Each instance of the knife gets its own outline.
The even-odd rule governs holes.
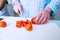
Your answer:
[[[0,18],[0,21],[4,19],[2,18]]]

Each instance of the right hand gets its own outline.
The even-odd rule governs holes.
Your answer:
[[[19,2],[15,2],[15,4],[13,8],[16,13],[18,14],[22,14],[22,6]]]

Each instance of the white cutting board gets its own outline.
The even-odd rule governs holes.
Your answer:
[[[30,31],[26,31],[24,27],[19,29],[15,27],[15,25],[16,21],[21,19],[22,18],[6,18],[3,20],[7,22],[7,27],[5,28],[0,28],[0,40],[60,40],[60,28],[53,22],[48,22],[47,24],[39,25],[33,25],[33,30],[29,32]],[[24,19],[22,17],[23,21]]]

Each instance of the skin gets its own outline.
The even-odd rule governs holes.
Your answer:
[[[5,5],[7,0],[0,0],[0,11]]]
[[[14,8],[13,8],[16,13],[19,14],[19,13],[22,14],[22,7],[21,3],[15,2]]]
[[[38,24],[44,24],[48,22],[50,18],[50,14],[51,10],[50,8],[46,8],[43,10],[39,11],[37,15],[35,17],[35,23]]]
[[[35,18],[35,23],[38,24],[44,24],[48,22],[50,18],[50,15],[51,9],[47,7],[47,8],[44,9],[38,12],[38,14],[34,17],[32,18]],[[21,13],[22,15],[22,5],[20,3],[16,2],[15,1],[15,5],[13,9],[14,9],[14,10],[17,14]]]

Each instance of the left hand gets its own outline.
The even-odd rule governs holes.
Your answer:
[[[0,10],[2,10],[3,9],[5,5],[7,0],[0,0]]]
[[[47,23],[50,18],[50,14],[51,10],[48,8],[45,9],[40,11],[36,17],[34,17],[35,19],[35,23],[38,24],[43,24]]]

